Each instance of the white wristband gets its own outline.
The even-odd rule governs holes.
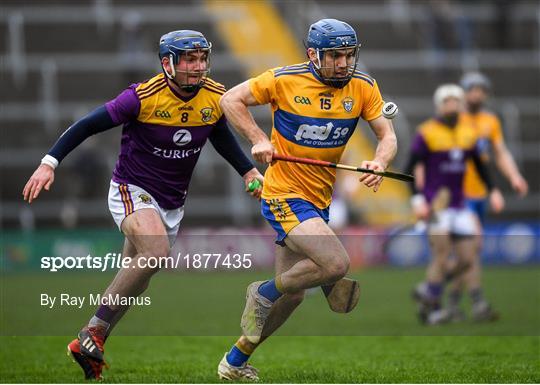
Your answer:
[[[426,199],[425,199],[424,195],[420,194],[416,194],[411,197],[411,201],[410,202],[412,207],[415,208],[421,205],[426,203]]]
[[[45,164],[50,166],[53,170],[57,167],[59,163],[57,159],[52,156],[47,154],[47,155],[44,156],[41,161],[41,164]]]

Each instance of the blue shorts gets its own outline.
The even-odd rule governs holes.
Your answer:
[[[329,220],[329,207],[324,209],[320,209],[308,201],[298,198],[274,198],[268,200],[262,199],[261,204],[261,212],[264,218],[267,220],[277,233],[276,243],[283,246],[284,240],[289,232],[300,223],[314,217],[321,217],[327,224]]]
[[[484,223],[486,218],[487,212],[487,199],[466,199],[465,202],[466,207],[470,210],[474,212],[475,214],[479,219],[482,224]]]

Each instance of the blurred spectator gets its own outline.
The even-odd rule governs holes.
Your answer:
[[[426,3],[427,9],[427,19],[425,24],[428,49],[431,49],[433,70],[438,77],[444,70],[444,64],[448,61],[447,51],[458,49],[461,53],[461,63],[464,70],[472,70],[477,68],[476,61],[472,53],[474,37],[473,36],[473,26],[470,19],[466,14],[463,8],[463,4],[448,0],[431,0]],[[446,79],[441,77],[441,81]]]
[[[140,72],[137,64],[143,61],[146,45],[141,25],[141,16],[137,11],[132,11],[125,14],[121,20],[121,27],[119,41],[119,52],[123,69],[123,83],[131,84],[140,78]]]
[[[33,212],[32,208],[28,207],[29,206],[25,206],[20,209],[19,214],[19,221],[21,229],[25,232],[33,232],[35,229],[35,216]]]
[[[509,39],[508,37],[510,34],[510,19],[511,1],[507,0],[495,0],[494,4],[496,8],[496,19],[494,32],[496,37],[497,45],[500,49],[508,48]]]
[[[99,143],[97,137],[91,137],[81,144],[78,152],[72,154],[73,163],[70,170],[71,180],[67,186],[67,190],[70,198],[65,200],[59,212],[59,218],[64,228],[72,229],[78,226],[81,215],[80,208],[85,202],[90,201],[103,194],[103,189],[109,177],[109,169],[106,162],[106,159],[98,145]]]
[[[338,231],[343,229],[349,225],[349,209],[347,203],[345,199],[340,192],[338,186],[336,186],[332,199],[332,203],[329,214],[329,225],[334,231]]]
[[[98,146],[98,141],[96,137],[90,137],[80,146],[79,151],[73,154],[73,172],[75,176],[76,191],[73,192],[75,196],[85,199],[91,199],[103,195],[103,187],[109,176],[109,172],[105,161]]]
[[[67,229],[74,229],[77,227],[79,219],[79,203],[77,199],[71,199],[64,202],[60,211],[60,216],[61,222],[63,227]]]

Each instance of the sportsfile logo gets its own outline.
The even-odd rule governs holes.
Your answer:
[[[321,126],[304,124],[300,125],[294,137],[297,141],[308,140],[323,141],[327,140],[332,132],[333,132],[331,139],[336,140],[341,138],[345,138],[349,131],[349,127],[338,127],[334,129],[334,125],[331,121],[326,124]]]

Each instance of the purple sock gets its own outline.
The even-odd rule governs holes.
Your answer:
[[[427,290],[429,294],[433,299],[437,299],[441,296],[442,292],[442,285],[439,283],[430,283],[428,282]]]
[[[110,324],[114,318],[117,312],[104,305],[100,305],[97,310],[95,314],[96,317],[105,322]]]

